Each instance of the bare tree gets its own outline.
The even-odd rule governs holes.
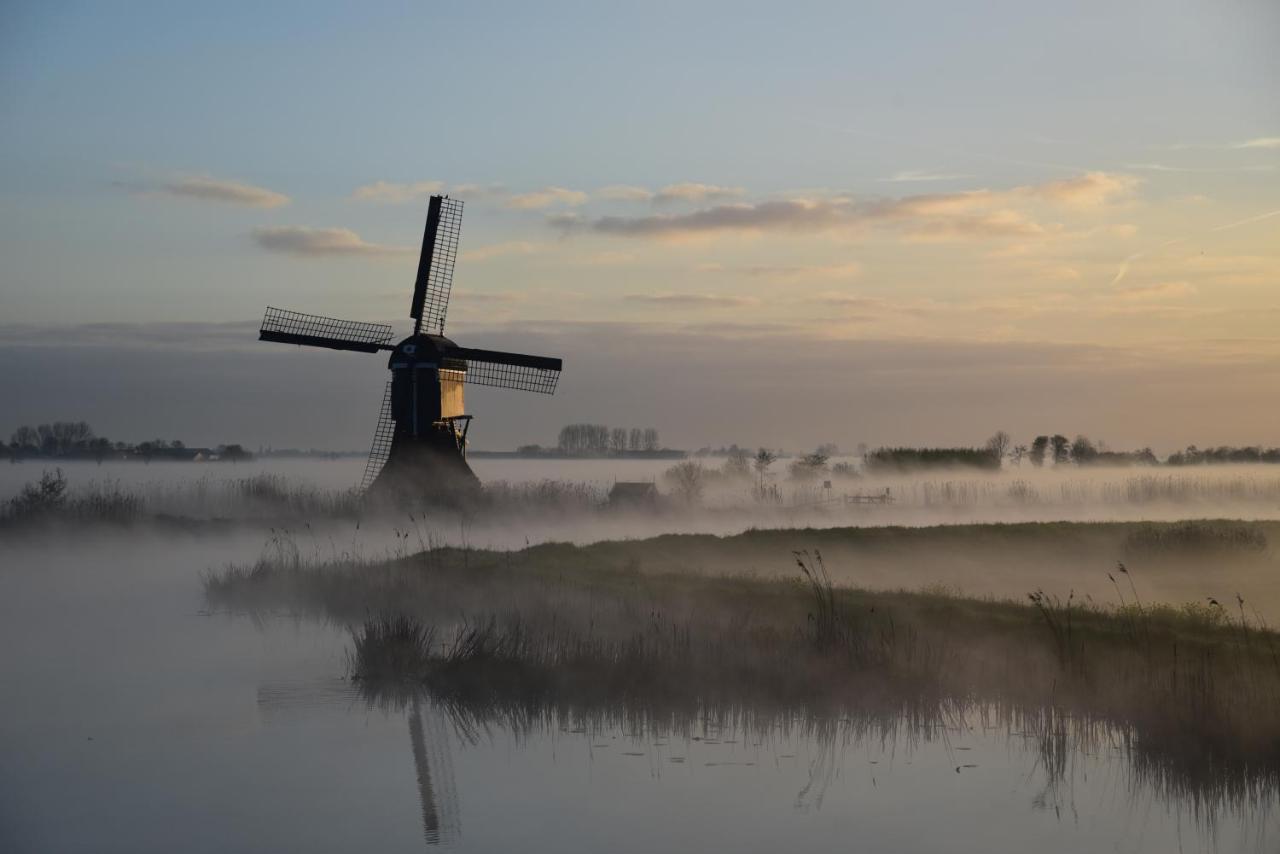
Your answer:
[[[33,451],[39,448],[40,436],[36,429],[26,425],[16,428],[11,437],[11,444],[18,450],[26,450]]]
[[[754,458],[753,462],[753,466],[758,475],[760,488],[763,489],[763,484],[764,478],[769,468],[776,460],[777,456],[766,448],[760,448]]]
[[[690,505],[696,504],[701,497],[705,484],[705,470],[701,463],[690,460],[686,460],[667,470],[664,476],[672,485],[675,491]]]
[[[651,452],[659,450],[659,435],[657,429],[652,427],[644,428],[643,434],[644,450]]]
[[[751,457],[745,449],[740,448],[735,444],[729,450],[722,470],[726,476],[737,478],[749,478]]]
[[[629,450],[637,452],[643,450],[644,445],[643,430],[637,427],[631,427],[629,435]]]
[[[1023,458],[1027,456],[1029,450],[1026,445],[1018,445],[1013,447],[1010,453],[1010,458],[1016,466],[1020,467]]]
[[[610,434],[610,449],[613,454],[620,455],[627,450],[627,443],[628,433],[626,428],[613,428]]]
[[[985,447],[989,451],[998,459],[1002,460],[1008,454],[1011,444],[1011,438],[1007,432],[1000,430],[993,434],[987,441]]]

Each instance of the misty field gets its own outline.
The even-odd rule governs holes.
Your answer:
[[[928,525],[973,522],[1170,520],[1226,517],[1263,520],[1280,518],[1280,469],[1263,465],[1208,465],[1177,469],[1011,467],[1001,472],[977,473],[943,469],[927,473],[851,476],[840,460],[826,479],[726,474],[716,461],[688,461],[697,483],[671,476],[670,460],[536,460],[483,458],[475,462],[486,488],[479,503],[460,512],[428,507],[368,507],[356,489],[360,460],[269,460],[216,466],[188,463],[69,463],[59,467],[29,462],[0,466],[0,524],[10,527],[64,521],[76,524],[230,524],[266,527],[313,525],[359,520],[404,525],[411,519],[432,518],[438,537],[451,538],[460,520],[501,548],[521,544],[526,536],[535,541],[562,539],[581,542],[674,532],[733,533],[751,527]],[[659,499],[649,508],[614,506],[609,493],[618,481],[655,483]],[[41,494],[49,480],[61,481],[56,496]],[[522,528],[519,540],[503,539],[513,525]]]

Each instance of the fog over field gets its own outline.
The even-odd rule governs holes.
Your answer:
[[[1174,604],[1241,595],[1270,618],[1280,618],[1279,556],[1280,523],[1280,471],[1271,466],[1226,465],[1170,468],[1009,468],[995,474],[949,469],[890,476],[832,477],[830,485],[769,477],[779,487],[780,503],[761,503],[753,494],[755,480],[712,482],[694,505],[688,504],[665,475],[671,460],[539,460],[478,457],[472,463],[489,486],[535,489],[513,505],[491,513],[415,508],[357,512],[349,497],[364,460],[261,460],[232,464],[74,462],[62,465],[71,495],[118,491],[139,497],[143,516],[129,526],[131,535],[174,545],[176,570],[184,574],[219,565],[193,556],[225,535],[235,539],[237,560],[250,560],[277,531],[285,531],[309,559],[329,559],[348,552],[367,558],[394,557],[413,549],[445,546],[517,551],[539,543],[633,541],[671,534],[733,536],[752,529],[785,531],[767,548],[720,546],[713,540],[673,541],[635,558],[646,570],[790,576],[794,571],[790,550],[824,548],[833,576],[842,584],[884,589],[942,588],[959,594],[1017,599],[1038,588],[1065,596],[1073,590],[1101,602],[1117,602],[1117,592],[1108,575],[1121,560],[1129,565],[1146,599]],[[1233,551],[1153,549],[1142,543],[1141,523],[1198,519],[1255,522],[1263,540],[1259,547]],[[653,481],[664,498],[653,510],[608,506],[608,491],[618,481]],[[0,467],[0,500],[51,467],[32,461]],[[937,530],[882,539],[830,538],[821,531],[888,526]],[[119,534],[75,524],[67,547],[97,555],[100,535],[114,543]],[[1017,536],[971,525],[1077,522],[1080,526]],[[32,560],[45,545],[44,536],[15,540],[16,554]],[[891,503],[846,503],[853,497],[881,498],[887,490]],[[538,497],[536,490],[548,482],[557,492],[553,501]],[[300,504],[280,505],[276,494],[294,493]],[[1133,523],[1125,528],[1090,523]],[[707,457],[708,469],[722,461]]]

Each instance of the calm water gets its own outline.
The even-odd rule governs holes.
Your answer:
[[[1164,800],[1130,771],[1121,752],[1104,747],[1073,754],[1056,786],[1027,739],[972,721],[941,732],[859,740],[835,728],[820,737],[802,730],[747,732],[690,721],[681,735],[607,724],[586,730],[550,719],[517,732],[500,719],[468,731],[430,701],[372,709],[343,683],[347,641],[339,629],[284,617],[261,619],[203,612],[199,571],[259,553],[260,536],[217,538],[127,538],[0,547],[0,757],[0,851],[416,851],[436,846],[464,851],[826,850],[1056,852],[1275,851],[1280,832],[1273,812],[1223,813],[1212,831],[1196,819],[1190,804]]]

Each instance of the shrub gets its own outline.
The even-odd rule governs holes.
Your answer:
[[[52,472],[45,470],[38,482],[29,482],[25,484],[19,494],[9,502],[8,515],[12,518],[30,518],[48,515],[62,508],[66,502],[67,480],[59,467]]]

